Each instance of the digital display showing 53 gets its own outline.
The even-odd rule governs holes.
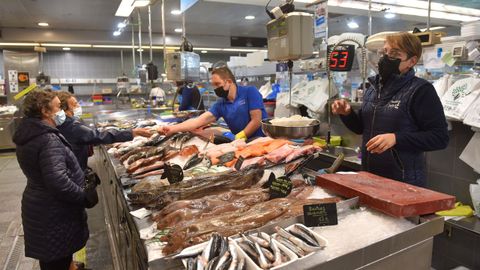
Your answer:
[[[328,50],[330,53],[330,58],[329,67],[331,71],[349,71],[352,69],[353,61],[355,53],[355,46],[353,45],[341,45],[334,48],[336,49],[332,51],[332,47],[334,46],[330,46],[329,45]]]

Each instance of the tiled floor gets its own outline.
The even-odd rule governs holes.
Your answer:
[[[23,233],[21,223],[21,197],[26,184],[26,179],[18,165],[14,152],[4,152],[0,154],[0,269],[7,270],[26,270],[39,269],[38,261],[24,256]],[[105,220],[101,199],[99,205],[88,211],[90,234],[90,238],[87,244],[87,267],[93,269],[109,270],[113,268],[109,244],[105,226]]]

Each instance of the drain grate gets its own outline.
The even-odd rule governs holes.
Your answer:
[[[14,242],[14,243],[7,258],[7,260],[5,264],[4,270],[15,270],[18,268],[20,259],[23,255],[24,245],[24,240],[23,236],[16,236]]]

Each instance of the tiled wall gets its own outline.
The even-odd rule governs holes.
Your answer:
[[[428,188],[441,192],[456,196],[458,201],[472,205],[469,190],[469,184],[473,183],[478,179],[480,179],[480,175],[476,173],[472,168],[459,159],[459,157],[470,140],[474,133],[469,126],[464,125],[460,122],[452,122],[452,131],[449,132],[450,136],[450,141],[448,147],[444,150],[427,153],[428,182],[427,184]]]

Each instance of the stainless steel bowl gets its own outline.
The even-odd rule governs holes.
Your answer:
[[[314,120],[309,126],[299,127],[292,127],[276,126],[270,123],[270,119],[263,119],[262,122],[262,130],[264,134],[270,137],[275,138],[299,139],[305,139],[310,138],[316,135],[319,130],[320,126],[320,122],[318,120]]]

